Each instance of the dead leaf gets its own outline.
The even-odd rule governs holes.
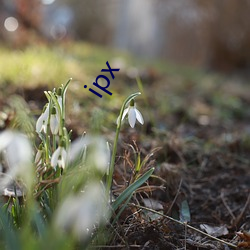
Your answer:
[[[151,209],[156,210],[163,210],[163,206],[159,201],[149,198],[144,198],[143,201],[145,206]]]
[[[212,236],[217,237],[224,235],[227,235],[228,234],[228,230],[226,226],[225,225],[219,226],[211,226],[206,224],[202,224],[201,223],[200,228],[208,234]]]
[[[159,201],[149,198],[144,198],[143,201],[144,205],[149,208],[153,210],[155,210],[163,214],[163,206]],[[158,214],[148,211],[145,210],[144,212],[148,220],[149,218],[152,221],[162,218],[162,216]]]
[[[244,232],[237,232],[237,234],[243,241],[239,243],[238,242],[238,247],[243,248],[249,248],[250,250],[250,232],[242,231]]]

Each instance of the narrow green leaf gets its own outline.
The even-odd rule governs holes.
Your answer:
[[[33,219],[36,226],[37,232],[38,230],[38,234],[40,237],[44,236],[45,230],[45,223],[43,219],[41,214],[39,212],[35,211],[34,210]]]
[[[191,218],[189,206],[187,200],[183,200],[181,203],[181,207],[179,213],[180,211],[180,221],[183,222],[190,222]]]
[[[138,173],[140,171],[142,164],[141,166],[141,162],[140,151],[137,155],[136,164],[135,171]]]
[[[122,213],[126,207],[131,198],[132,198],[133,194],[132,192],[127,199],[119,210],[119,211],[115,217],[112,223],[113,226],[119,218]]]
[[[144,183],[146,182],[153,172],[154,170],[154,168],[149,169],[144,175],[139,178],[132,184],[121,193],[116,200],[112,203],[112,207],[114,211],[121,205],[123,201],[127,199],[132,193]]]
[[[71,77],[63,87],[62,94],[64,97],[65,95],[69,84],[72,80],[72,79]]]
[[[9,250],[21,250],[20,242],[18,236],[16,232],[9,222],[8,220],[8,216],[0,207],[0,228],[2,229],[6,245],[6,249]]]

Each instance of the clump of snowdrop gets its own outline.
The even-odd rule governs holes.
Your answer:
[[[133,129],[137,119],[139,123],[144,124],[143,116],[135,106],[134,98],[141,93],[132,94],[123,103],[117,122],[116,136],[111,150],[107,141],[101,136],[84,135],[72,142],[71,137],[71,131],[66,130],[65,123],[66,106],[65,98],[69,82],[52,91],[45,91],[47,102],[44,107],[42,113],[37,120],[35,130],[40,140],[32,142],[38,144],[34,155],[30,140],[24,135],[17,132],[7,131],[0,133],[0,171],[7,168],[6,172],[1,174],[2,178],[0,182],[0,192],[6,195],[11,192],[3,192],[6,186],[16,181],[21,180],[25,187],[24,200],[25,205],[19,203],[18,190],[13,191],[11,208],[6,216],[7,226],[2,226],[0,230],[5,230],[9,236],[17,225],[24,230],[19,230],[21,237],[6,237],[10,239],[17,239],[15,243],[15,250],[19,247],[19,239],[27,239],[27,235],[36,227],[39,236],[48,238],[56,246],[52,249],[60,248],[65,238],[72,240],[68,249],[75,249],[76,243],[90,243],[89,239],[97,232],[99,228],[111,219],[111,214],[123,205],[124,201],[128,201],[139,186],[143,184],[152,174],[153,169],[138,177],[135,182],[126,189],[115,199],[112,194],[113,175],[117,148],[118,138],[122,120],[128,115],[128,122]],[[28,210],[25,217],[25,223],[22,224],[22,208]],[[37,242],[38,249],[45,249],[40,246]],[[13,222],[14,228],[8,227]],[[13,242],[9,242],[9,246],[13,246]]]
[[[60,177],[67,167],[68,150],[71,144],[70,135],[65,126],[65,94],[67,90],[70,80],[69,80],[66,85],[63,85],[57,89],[55,89],[52,91],[44,91],[48,101],[45,105],[43,111],[41,115],[38,119],[36,125],[36,131],[41,141],[36,153],[34,161],[36,165],[37,182],[36,187],[35,193],[36,197],[42,195],[45,190],[49,189],[54,186],[60,181]]]
[[[71,143],[70,134],[64,125],[65,119],[65,93],[68,86],[68,82],[66,85],[52,91],[45,91],[48,102],[45,106],[43,112],[37,121],[36,127],[36,131],[40,138],[41,142],[37,150],[35,161],[37,168],[37,195],[40,195],[44,189],[44,183],[46,183],[45,188],[50,188],[51,186],[46,184],[56,185],[62,175],[69,171],[77,165],[78,165],[82,172],[85,171],[85,178],[88,176],[97,176],[97,179],[108,171],[110,162],[110,151],[105,140],[99,136],[84,136]],[[78,174],[78,177],[81,178],[82,174]]]

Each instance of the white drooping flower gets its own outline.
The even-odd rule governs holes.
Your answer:
[[[67,153],[64,147],[64,145],[59,145],[57,149],[56,149],[52,155],[51,160],[51,165],[54,169],[55,168],[58,166],[63,169],[64,169],[67,161]]]
[[[130,103],[129,107],[125,109],[123,113],[122,120],[124,119],[127,114],[128,114],[128,120],[131,127],[134,128],[136,121],[137,120],[142,124],[144,124],[144,120],[142,114],[140,112],[135,106],[135,104],[133,98],[130,102]],[[118,118],[119,120],[119,117]]]
[[[87,151],[90,153],[87,156],[88,165],[94,165],[96,169],[103,173],[107,172],[110,162],[110,151],[107,145],[107,143],[103,138],[99,137],[93,137],[89,147],[91,150]]]
[[[51,112],[50,121],[50,129],[52,134],[54,135],[58,134],[59,130],[60,122],[58,113],[56,108],[54,107],[53,107]]]
[[[105,223],[108,219],[109,210],[107,201],[105,199],[105,192],[103,188],[99,182],[93,182],[88,185],[80,194],[76,195],[71,195],[67,197],[57,211],[54,223],[56,230],[59,230],[60,232],[69,233],[73,234],[77,239],[81,240],[85,240],[88,238],[90,238],[95,227],[101,223]]]
[[[90,136],[86,135],[85,137],[79,138],[73,142],[69,148],[68,155],[68,160],[69,164],[70,164],[80,157],[82,161],[86,162],[87,164],[85,165],[93,167],[99,171],[103,173],[105,173],[107,170],[109,166],[110,160],[110,150],[108,146],[107,147],[107,143],[102,137],[98,137]],[[88,152],[88,154],[85,153]]]
[[[45,133],[47,132],[47,128],[49,117],[49,104],[47,104],[44,109],[42,114],[41,115],[38,119],[36,125],[36,131],[37,133],[41,133],[43,131]]]
[[[7,172],[1,180],[1,188],[6,186],[15,179],[19,177],[24,181],[26,186],[31,185],[33,177],[32,164],[32,158],[33,156],[31,144],[28,138],[23,134],[15,132],[8,130],[0,133],[0,152],[5,160],[7,164]]]

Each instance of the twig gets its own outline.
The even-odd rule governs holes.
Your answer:
[[[235,226],[237,226],[238,222],[239,223],[247,209],[249,205],[250,201],[250,194],[249,194],[246,202],[244,207],[241,212],[237,217],[237,219],[236,217],[234,221],[233,221]]]
[[[229,206],[228,206],[224,196],[224,192],[222,191],[220,196],[221,196],[222,201],[224,205],[233,219],[234,222],[236,219],[236,218],[233,213]]]
[[[175,203],[180,192],[180,191],[182,184],[182,179],[181,179],[179,184],[178,189],[174,198],[166,214],[169,214],[171,212],[172,208]]]
[[[113,249],[128,247],[127,245],[119,245],[111,246],[101,245],[97,245],[95,246],[90,246],[89,249],[96,249],[103,248],[107,248],[111,249],[109,248],[115,248]],[[139,245],[129,245],[129,247],[137,248],[141,248],[143,246]]]
[[[185,250],[187,249],[187,222],[184,222],[185,230],[185,234],[184,247]]]
[[[133,204],[133,203],[128,205],[133,206],[138,208],[143,209],[144,209],[153,213],[157,214],[177,223],[187,227],[188,228],[198,232],[212,239],[220,242],[234,248],[237,248],[237,246],[233,244],[220,239],[210,235],[200,230],[189,225],[185,222],[182,222],[172,218],[172,217],[165,215],[152,209],[139,205]]]

